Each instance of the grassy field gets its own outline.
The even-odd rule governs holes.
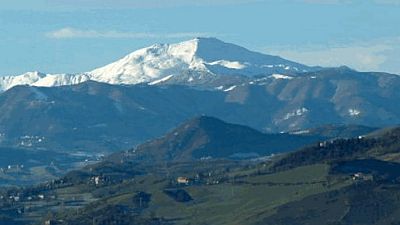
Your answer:
[[[254,168],[247,171],[248,176],[243,176],[234,180],[212,185],[197,185],[181,187],[192,196],[193,201],[185,203],[178,202],[166,195],[163,190],[168,184],[168,180],[164,178],[156,176],[147,176],[137,180],[132,184],[126,183],[113,188],[125,191],[110,197],[106,199],[107,204],[129,204],[134,194],[139,191],[144,191],[151,194],[151,201],[148,208],[145,209],[142,215],[163,218],[172,220],[177,224],[245,224],[254,223],[274,213],[275,208],[286,203],[304,198],[311,195],[332,190],[343,187],[351,183],[349,182],[341,182],[335,183],[335,180],[328,180],[329,165],[319,164],[318,165],[306,166],[283,172],[271,174],[254,175]],[[241,171],[242,175],[247,173],[245,171]],[[110,188],[108,191],[113,192]]]
[[[238,180],[233,183],[225,183],[217,185],[196,187],[187,187],[186,190],[192,195],[195,200],[193,203],[181,205],[171,205],[165,202],[164,207],[158,210],[157,214],[166,217],[174,212],[178,212],[182,214],[181,224],[185,224],[189,223],[196,224],[249,224],[274,213],[274,208],[290,201],[301,199],[307,196],[341,187],[346,184],[335,185],[328,187],[326,178],[329,168],[325,165],[315,165],[313,166],[303,167],[288,171],[269,175],[251,176]],[[158,204],[155,200],[154,204]]]
[[[186,165],[181,166],[175,165],[170,170],[168,177],[161,173],[149,173],[111,185],[97,185],[85,183],[48,190],[43,192],[47,196],[45,200],[40,200],[21,202],[25,207],[31,209],[23,216],[29,220],[36,220],[50,217],[52,212],[58,212],[56,218],[67,219],[73,218],[83,221],[91,221],[93,217],[99,216],[98,212],[109,206],[122,206],[135,210],[140,218],[146,219],[155,218],[160,218],[166,221],[171,221],[175,224],[197,224],[236,225],[255,224],[274,214],[279,206],[317,194],[327,192],[341,188],[351,184],[351,180],[339,180],[329,175],[329,167],[326,163],[300,167],[282,172],[274,173],[267,173],[262,164],[254,164],[249,166],[237,165],[226,171],[226,166],[231,164],[221,163],[222,166],[196,165],[191,169]],[[204,182],[195,183],[188,185],[176,185],[175,180],[179,174],[192,177],[199,171],[208,171],[213,170],[210,177],[203,178]],[[185,190],[193,200],[186,202],[180,202],[165,193],[168,188]],[[150,201],[141,207],[133,200],[137,194],[143,192],[151,196]],[[51,196],[55,196],[53,200]]]

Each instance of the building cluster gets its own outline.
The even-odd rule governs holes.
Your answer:
[[[5,167],[4,168],[0,167],[0,173],[18,172],[22,170],[23,168],[24,170],[24,165],[22,164],[20,165],[8,165]]]
[[[213,185],[218,184],[224,181],[225,180],[227,180],[228,179],[222,176],[218,176],[212,173],[213,172],[209,172],[207,173],[200,173],[196,174],[193,178],[182,176],[177,177],[175,182],[179,185],[193,185],[198,184]]]
[[[31,147],[35,145],[35,144],[39,144],[45,141],[45,137],[35,136],[24,135],[26,136],[22,136],[18,139],[20,139],[20,141],[19,145],[25,147]]]
[[[373,175],[369,174],[367,174],[360,172],[358,172],[352,175],[352,179],[356,181],[372,181],[373,179]]]

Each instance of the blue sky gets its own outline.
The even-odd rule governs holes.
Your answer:
[[[29,71],[40,71],[48,73],[71,73],[88,71],[111,62],[137,49],[156,43],[172,43],[190,39],[197,36],[211,36],[246,47],[253,50],[276,55],[307,64],[327,66],[346,65],[365,71],[385,71],[400,74],[400,0],[196,0],[65,0],[2,0],[0,7],[0,75],[20,74]]]

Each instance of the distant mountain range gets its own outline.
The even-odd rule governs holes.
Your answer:
[[[242,47],[232,44],[226,43],[214,38],[198,38],[184,42],[175,44],[157,44],[136,51],[113,63],[89,72],[74,74],[46,74],[38,72],[31,72],[16,76],[10,76],[0,77],[0,92],[17,85],[43,86],[47,87],[77,84],[89,80],[113,84],[134,84],[143,83],[156,84],[169,82],[192,85],[208,83],[220,79],[219,76],[224,75],[249,77],[271,75],[276,73],[291,74],[316,70],[317,68],[311,67],[297,63],[275,56],[267,55],[250,51]]]
[[[313,128],[329,125],[360,125],[368,127],[380,127],[400,124],[400,95],[398,91],[400,84],[400,76],[391,74],[374,72],[359,72],[346,67],[331,68],[311,67],[280,58],[250,51],[237,45],[229,44],[213,38],[199,38],[176,44],[159,44],[133,52],[119,61],[87,73],[51,75],[34,72],[19,76],[0,77],[0,90],[8,90],[0,94],[0,146],[54,149],[74,151],[93,151],[100,152],[124,149],[161,135],[184,121],[196,116],[205,115],[216,117],[228,122],[246,125],[267,133],[291,132],[304,133],[313,132]]]
[[[296,81],[283,79],[275,80],[266,80],[267,84],[261,85],[246,84],[230,91],[204,90],[175,85],[159,86],[139,85],[129,86],[111,85],[89,81],[75,86],[52,87],[54,88],[22,86],[13,88],[0,95],[0,145],[10,147],[43,148],[56,150],[105,152],[129,148],[144,141],[161,135],[184,121],[196,116],[207,115],[223,119],[228,122],[242,124],[270,133],[285,131],[301,134],[312,133],[314,127],[320,127],[326,124],[360,124],[377,127],[400,122],[399,108],[395,103],[399,98],[395,89],[374,87],[368,83],[364,84],[351,77],[355,74],[350,70],[346,80],[340,81],[334,75],[319,79],[300,78]],[[344,88],[344,83],[351,83],[368,87],[372,94],[356,88]],[[379,96],[386,92],[393,93],[384,98]],[[377,77],[370,74],[365,74],[371,78]],[[332,129],[326,126],[326,130]],[[380,98],[380,102],[375,101]]]

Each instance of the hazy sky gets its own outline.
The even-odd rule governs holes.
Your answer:
[[[400,74],[400,0],[202,0],[35,0],[1,0],[0,9],[0,75],[19,74],[29,71],[40,71],[48,73],[71,73],[88,71],[111,62],[137,49],[156,43],[174,43],[200,36],[211,36],[246,47],[253,50],[277,55],[306,64],[327,66],[346,65],[361,70],[387,71]]]

